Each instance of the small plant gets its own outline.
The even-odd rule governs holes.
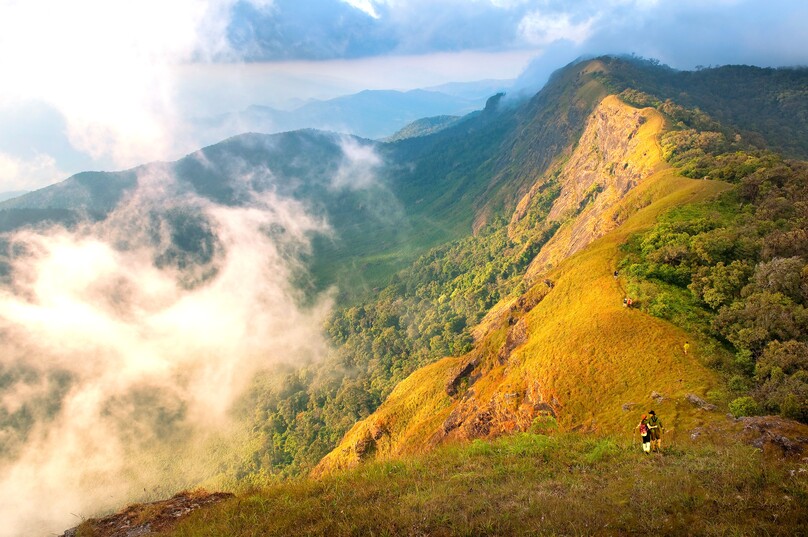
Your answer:
[[[529,430],[530,433],[535,434],[546,434],[558,430],[558,425],[556,420],[553,416],[549,415],[541,415],[536,417],[533,421]]]
[[[611,459],[620,453],[620,448],[613,440],[606,438],[608,439],[601,439],[596,441],[590,451],[584,455],[584,460],[586,463],[591,465],[603,461]]]
[[[740,417],[757,415],[760,411],[759,406],[753,398],[749,396],[744,396],[734,399],[729,405],[729,409],[733,416],[737,418]]]
[[[801,404],[797,396],[790,392],[784,399],[783,403],[780,406],[780,414],[786,418],[805,422],[808,418],[808,406],[804,404]]]

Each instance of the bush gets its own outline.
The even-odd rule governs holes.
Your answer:
[[[746,416],[751,416],[759,414],[759,407],[756,401],[752,397],[745,396],[734,399],[729,405],[729,410],[735,418]]]
[[[755,370],[756,364],[751,351],[742,347],[735,355],[735,365],[743,372],[748,375],[751,375]]]
[[[808,421],[808,405],[801,403],[796,395],[790,392],[785,398],[780,408],[780,413],[783,417],[803,422]]]
[[[728,387],[734,392],[745,392],[750,388],[750,384],[747,378],[741,375],[735,375],[729,379],[728,383]]]

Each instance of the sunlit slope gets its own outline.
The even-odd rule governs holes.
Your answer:
[[[669,429],[684,431],[720,416],[697,408],[684,398],[689,393],[708,399],[710,390],[717,386],[717,375],[702,364],[704,358],[695,347],[686,356],[681,348],[689,336],[669,323],[623,306],[624,291],[620,279],[613,276],[621,245],[629,235],[652,226],[660,214],[673,207],[711,197],[728,187],[722,183],[685,179],[663,165],[654,141],[664,124],[654,112],[644,111],[646,118],[640,121],[642,142],[628,148],[622,157],[640,154],[646,161],[631,163],[644,169],[628,188],[614,189],[614,184],[601,185],[603,194],[616,189],[622,193],[576,210],[566,217],[556,236],[538,255],[554,262],[548,272],[534,267],[529,277],[535,284],[508,305],[496,307],[477,330],[478,342],[470,355],[445,359],[420,370],[401,383],[374,415],[357,424],[315,470],[316,475],[366,460],[418,452],[451,439],[483,437],[550,425],[565,430],[577,429],[630,436],[641,414],[654,407]],[[583,159],[587,166],[574,171],[565,166],[558,177],[570,177],[566,189],[590,189],[577,181],[587,170],[595,182],[604,177],[596,168],[611,166],[608,160]],[[627,106],[608,97],[594,113],[595,117],[604,104],[618,108]],[[576,198],[563,189],[557,200]],[[590,229],[586,239],[574,229]],[[577,160],[574,152],[566,166]],[[579,142],[577,150],[590,150]],[[609,224],[594,226],[595,221]]]

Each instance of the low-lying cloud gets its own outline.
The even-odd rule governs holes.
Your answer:
[[[355,190],[366,189],[378,183],[378,173],[383,161],[376,151],[373,145],[360,143],[356,138],[345,136],[340,138],[339,143],[343,158],[337,171],[332,180],[331,187],[335,189],[345,188]]]
[[[181,191],[168,173],[158,167],[139,178],[139,187],[108,219],[72,230],[22,231],[10,238],[11,272],[0,291],[0,436],[4,447],[0,452],[1,535],[30,535],[61,531],[102,509],[116,507],[159,484],[162,496],[210,475],[203,461],[211,441],[226,446],[230,406],[257,372],[279,363],[303,363],[320,358],[327,349],[320,327],[331,306],[326,296],[307,306],[292,282],[302,269],[300,255],[308,251],[311,235],[328,231],[325,222],[309,215],[301,203],[269,193],[256,194],[246,206],[223,206]]]

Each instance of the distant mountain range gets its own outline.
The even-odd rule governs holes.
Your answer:
[[[197,118],[192,121],[197,128],[232,135],[244,132],[274,133],[309,128],[345,133],[371,139],[388,137],[411,122],[426,117],[445,115],[463,115],[482,108],[487,98],[508,86],[505,81],[487,81],[482,83],[460,83],[443,86],[444,91],[418,89],[404,92],[391,90],[367,90],[354,94],[323,101],[310,101],[292,110],[282,110],[268,106],[254,105],[244,110],[207,118]]]

